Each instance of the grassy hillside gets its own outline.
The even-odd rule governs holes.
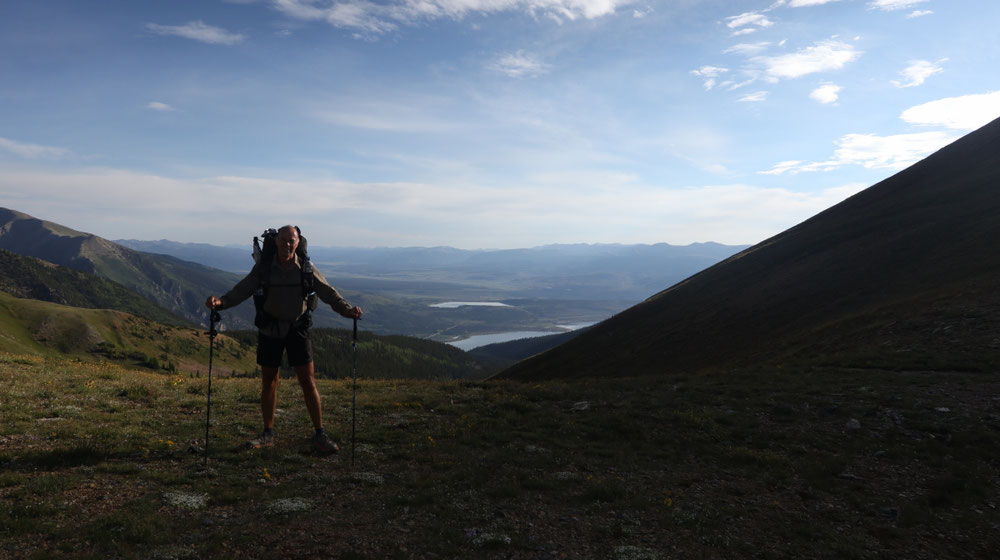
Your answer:
[[[115,282],[132,290],[194,323],[202,323],[206,316],[204,301],[208,294],[223,294],[239,280],[239,275],[163,255],[156,255],[138,252],[91,234],[75,231],[66,227],[5,208],[0,208],[0,249],[6,249],[21,255],[33,257],[96,275]],[[231,314],[230,323],[247,327],[252,325],[252,309],[244,309]]]
[[[16,297],[0,292],[0,351],[15,353],[31,353],[47,357],[69,357],[91,361],[107,360],[123,365],[182,375],[207,374],[209,341],[202,329],[164,325],[118,311],[83,309]],[[382,337],[362,331],[359,335],[358,375],[363,378],[482,379],[498,371],[504,363],[488,359],[477,359],[454,347],[441,343],[399,336]],[[354,360],[350,330],[314,329],[311,334],[318,377],[341,378],[351,376]],[[213,365],[216,376],[256,375],[256,331],[226,331],[216,339]]]
[[[34,299],[76,307],[95,309],[112,309],[125,312],[160,323],[176,326],[193,326],[193,324],[117,283],[89,274],[34,258],[22,256],[0,248],[0,291],[17,297]]]
[[[510,362],[487,358],[474,357],[459,349],[443,343],[403,336],[382,336],[363,331],[359,331],[358,356],[354,355],[351,330],[322,328],[314,328],[310,331],[317,377],[322,378],[338,379],[352,376],[356,360],[358,376],[365,379],[471,379],[480,380],[498,371]],[[227,333],[236,340],[251,347],[257,344],[257,331],[236,331]]]
[[[618,375],[625,371],[648,373],[676,372],[743,364],[805,364],[892,367],[907,369],[996,370],[1000,365],[1000,251],[996,251],[1000,232],[1000,123],[999,119],[912,166],[795,227],[698,274],[625,311],[554,350],[514,366],[505,375],[534,379],[545,376]]]
[[[0,554],[7,558],[262,558],[279,549],[282,558],[598,558],[603,559],[742,558],[989,558],[1000,550],[996,404],[988,397],[1000,393],[995,376],[835,369],[750,369],[709,374],[583,380],[572,383],[362,381],[358,390],[356,463],[350,464],[351,383],[320,379],[328,427],[343,446],[341,455],[323,459],[308,454],[309,420],[295,383],[280,384],[276,448],[245,452],[241,444],[259,429],[258,381],[224,377],[213,384],[210,459],[203,462],[207,379],[180,379],[119,368],[0,354]]]
[[[29,299],[18,298],[0,292],[0,351],[36,354],[43,357],[70,357],[89,361],[108,360],[124,365],[183,375],[207,373],[209,342],[203,331],[195,328],[165,325],[119,311],[77,308]],[[256,370],[254,349],[224,335],[217,337],[214,361],[215,373],[221,375]]]

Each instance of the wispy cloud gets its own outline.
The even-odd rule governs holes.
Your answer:
[[[873,0],[868,3],[869,9],[876,9],[886,11],[896,11],[910,8],[916,5],[928,1],[926,0]]]
[[[650,6],[646,6],[641,8],[637,8],[633,10],[633,18],[638,19],[642,19],[646,17],[650,14],[654,12],[654,9]]]
[[[934,12],[930,10],[915,10],[906,16],[909,19],[911,19],[920,17],[933,14]]]
[[[764,41],[766,42],[746,43],[739,43],[728,48],[723,51],[724,54],[736,54],[744,56],[750,56],[759,54],[768,48],[772,43]]]
[[[961,130],[965,131],[974,130],[1000,117],[1000,90],[983,94],[977,94],[946,98],[929,102],[909,108],[902,113],[900,119],[913,124],[942,126],[955,130]]]
[[[176,36],[194,40],[209,44],[233,45],[243,41],[245,37],[241,34],[228,32],[224,29],[210,25],[199,20],[190,22],[184,25],[176,26],[163,25],[152,23],[146,23],[146,30],[159,35]]]
[[[948,59],[941,59],[937,63],[924,60],[919,60],[911,61],[909,66],[899,73],[904,77],[903,81],[892,80],[892,84],[900,88],[914,87],[922,84],[932,75],[942,72],[943,68],[939,65]]]
[[[738,15],[725,18],[726,24],[729,29],[733,30],[733,34],[737,36],[751,33],[759,29],[767,28],[774,25],[772,21],[764,14],[757,12],[748,12]]]
[[[839,139],[834,155],[830,160],[819,162],[785,161],[774,166],[771,170],[758,172],[767,175],[797,174],[803,172],[831,171],[849,165],[859,165],[871,169],[882,169],[901,170],[913,164],[935,151],[957,139],[953,134],[938,131],[932,132],[883,136],[872,134],[847,134]]]
[[[747,95],[743,97],[738,100],[740,102],[761,102],[766,101],[768,95],[768,91],[759,91]]]
[[[765,57],[754,57],[751,61],[762,66],[769,80],[774,81],[786,78],[796,78],[814,73],[838,70],[860,57],[862,53],[853,46],[842,41],[832,39],[822,41],[793,53],[784,55]]]
[[[63,148],[26,143],[0,137],[0,149],[14,154],[20,157],[29,159],[48,158],[61,158],[72,154],[69,150]]]
[[[522,50],[512,53],[507,53],[497,58],[489,67],[493,70],[511,77],[516,78],[532,77],[542,75],[549,71],[551,66],[539,60],[533,55]]]
[[[618,7],[633,4],[633,0],[395,0],[385,3],[378,3],[367,0],[346,0],[337,2],[310,0],[273,0],[274,7],[285,15],[299,19],[313,21],[322,21],[339,28],[353,29],[372,36],[376,36],[390,32],[402,26],[415,24],[421,21],[440,19],[460,19],[470,14],[481,13],[523,12],[536,15],[542,14],[559,22],[581,18],[594,19],[613,14]],[[644,17],[651,9],[633,11],[633,17]]]
[[[290,179],[235,175],[180,178],[115,169],[95,168],[71,170],[0,170],[0,183],[14,185],[7,193],[22,203],[18,209],[39,215],[33,208],[45,208],[44,218],[112,238],[127,237],[141,231],[150,238],[169,237],[181,242],[203,239],[205,224],[210,224],[218,244],[242,241],[238,236],[262,223],[298,223],[315,239],[363,239],[383,245],[450,245],[471,248],[532,246],[540,230],[550,243],[581,242],[580,232],[587,232],[589,242],[610,238],[631,242],[650,242],[649,235],[682,243],[711,240],[724,243],[746,243],[762,240],[805,219],[860,190],[865,185],[849,184],[810,192],[732,184],[664,188],[646,185],[630,174],[568,172],[529,177],[524,185],[499,187],[461,181],[427,183],[407,182],[356,182],[309,178]],[[186,201],[202,199],[207,195],[233,202],[223,214],[193,210]],[[81,204],[91,209],[81,216]],[[301,200],[313,201],[305,208]],[[330,221],[332,212],[341,217]]]
[[[810,93],[809,97],[818,102],[824,104],[831,104],[838,101],[840,92],[843,88],[840,86],[833,84],[824,84],[815,89]]]
[[[728,72],[729,70],[725,68],[710,66],[704,66],[690,72],[691,74],[705,79],[703,83],[705,90],[711,90],[718,84],[718,78],[723,74]]]
[[[148,109],[161,112],[168,112],[175,111],[175,108],[168,104],[157,101],[150,101],[146,106]]]
[[[367,130],[400,133],[419,133],[432,134],[453,131],[459,126],[445,117],[440,117],[435,115],[447,114],[448,99],[415,96],[406,100],[391,99],[385,100],[366,99],[346,97],[333,100],[327,104],[312,108],[307,111],[319,121],[334,125]]]
[[[807,7],[821,5],[838,1],[840,0],[790,0],[788,4],[789,7]]]

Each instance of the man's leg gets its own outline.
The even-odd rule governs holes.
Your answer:
[[[303,395],[307,409],[315,429],[319,430],[323,427],[321,401],[320,395],[315,381],[314,364],[311,360],[307,364],[295,366],[295,370],[298,380],[303,392]]]
[[[277,398],[277,390],[279,378],[279,367],[261,366],[262,374],[261,403],[261,410],[265,429],[272,429],[274,425],[274,420],[276,412]]]

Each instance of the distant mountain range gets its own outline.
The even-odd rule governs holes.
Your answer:
[[[937,370],[965,369],[995,371],[1000,362],[1000,123],[999,119],[944,148],[924,160],[808,220],[659,293],[556,348],[515,365],[500,376],[519,379],[672,373],[751,365],[772,366],[802,364]]]
[[[315,240],[310,240],[309,251],[311,258],[331,281],[337,279],[337,285],[378,293],[388,282],[392,291],[405,290],[404,283],[439,284],[442,291],[458,292],[478,288],[483,292],[502,293],[504,298],[540,298],[581,300],[599,298],[636,303],[663,289],[746,248],[715,243],[698,243],[682,246],[666,244],[566,244],[504,250],[464,250],[448,247],[357,248],[317,246]],[[140,251],[167,255],[244,275],[251,267],[251,235],[245,248],[227,247],[169,241],[116,240],[119,244]]]

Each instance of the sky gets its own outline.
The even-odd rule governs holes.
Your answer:
[[[451,246],[465,249],[530,247],[555,243],[758,243],[912,164],[1000,115],[1000,2],[977,0],[265,0],[5,0],[0,3],[0,205],[106,238],[246,245],[266,228],[296,223],[314,246]]]

